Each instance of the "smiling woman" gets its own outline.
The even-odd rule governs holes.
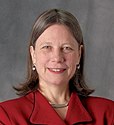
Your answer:
[[[73,52],[69,54],[67,55],[72,55],[70,54],[74,53],[75,57],[78,53],[80,59],[76,60],[79,61],[77,64],[74,61],[75,65],[72,69],[76,71],[75,72],[69,82],[71,81],[70,85],[70,89],[74,89],[80,94],[86,96],[93,92],[93,90],[90,90],[85,83],[83,72],[84,54],[84,48],[82,32],[80,28],[79,24],[77,20],[73,15],[68,12],[62,10],[52,9],[41,14],[36,21],[33,27],[30,42],[30,51],[29,55],[28,74],[28,78],[26,83],[25,81],[25,84],[18,88],[15,89],[17,90],[19,95],[24,95],[30,91],[35,89],[38,87],[39,83],[39,77],[38,70],[33,71],[32,68],[33,66],[34,68],[36,64],[34,64],[33,56],[31,60],[31,54],[33,55],[33,50],[35,50],[34,52],[39,51],[35,55],[37,55],[43,51],[45,52],[46,56],[51,53],[48,51],[52,49],[53,51],[51,56],[55,56],[58,54],[60,59],[63,54],[61,52],[67,53],[67,52],[71,51]],[[45,59],[46,58],[39,57],[38,56],[37,61],[42,62],[40,61]],[[80,68],[76,70],[76,65],[80,66]],[[57,45],[53,45],[55,41],[59,44]],[[62,45],[58,45],[61,43],[59,42],[63,42]],[[53,53],[54,51],[58,51],[57,53]],[[58,49],[57,46],[59,47],[59,51],[56,49]],[[76,49],[80,49],[77,51],[76,53]],[[77,58],[73,57],[74,60]],[[70,58],[69,61],[72,61]],[[69,68],[67,67],[65,66],[65,68]],[[64,39],[63,40],[63,41],[60,40]],[[38,50],[43,50],[41,51]],[[62,32],[61,30],[62,28]]]
[[[37,64],[38,63],[44,63],[43,61],[51,56],[52,59],[53,55],[55,60],[56,58],[55,56],[59,56],[57,58],[61,58],[62,60],[64,59],[63,54],[68,57],[74,54],[75,56],[71,58],[73,59],[69,59],[68,58],[69,62],[74,60],[73,65],[71,64],[70,63],[71,67],[69,68],[65,63],[67,62],[56,64],[59,65],[64,65],[63,68],[68,69],[65,71],[69,71],[72,67],[73,72],[74,72],[71,76],[68,82],[70,82],[69,87],[70,91],[74,90],[74,89],[81,95],[86,96],[93,92],[93,90],[90,90],[85,83],[83,72],[84,54],[84,48],[82,32],[80,28],[79,24],[77,20],[73,15],[66,11],[54,9],[45,12],[40,15],[37,19],[33,27],[31,36],[30,40],[29,49],[28,70],[28,76],[26,82],[19,87],[17,88],[18,87],[15,88],[18,92],[19,95],[24,95],[29,92],[36,89],[39,86],[40,82],[39,83],[40,77],[39,79],[40,74],[38,72],[45,69],[47,72],[46,68],[46,64],[44,68],[44,65],[39,71]],[[57,70],[55,69],[59,68],[63,66],[56,67],[56,66],[54,62],[52,65],[50,62],[51,67],[49,66],[48,65],[47,69],[52,69]],[[36,70],[32,70],[32,68],[35,68],[36,66]],[[51,79],[53,78],[51,75]],[[54,67],[51,66],[55,65]],[[50,55],[50,56],[47,55],[51,54]],[[80,67],[79,69],[77,68]]]
[[[53,24],[53,25],[46,29],[37,40],[35,46],[35,48],[34,49],[32,45],[30,49],[30,50],[32,58],[32,61],[36,68],[37,72],[39,75],[39,88],[41,85],[44,89],[45,87],[45,85],[49,84],[50,86],[46,89],[48,90],[51,86],[52,85],[57,84],[61,86],[62,89],[62,86],[67,86],[63,84],[67,84],[68,87],[69,80],[73,77],[73,76],[76,70],[76,66],[79,64],[81,52],[81,48],[82,46],[79,47],[77,42],[72,35],[66,26],[58,24]],[[41,87],[40,89],[42,89]]]
[[[85,83],[83,71],[84,65],[84,46],[82,33],[78,22],[76,18],[70,13],[66,11],[58,9],[52,9],[47,11],[46,11],[39,16],[36,21],[33,27],[29,46],[28,73],[27,71],[28,76],[26,81],[18,87],[14,87],[17,91],[18,95],[23,96],[15,99],[0,103],[0,125],[12,125],[21,124],[28,125],[37,124],[44,125],[42,124],[52,125],[56,124],[57,125],[73,125],[79,123],[83,124],[98,125],[103,125],[105,124],[110,125],[114,125],[114,103],[113,101],[101,98],[89,96],[94,90],[89,89]]]

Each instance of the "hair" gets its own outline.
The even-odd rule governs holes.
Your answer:
[[[27,74],[27,78],[25,82],[21,84],[17,87],[14,87],[14,88],[17,92],[17,94],[23,96],[21,95],[26,95],[27,93],[35,90],[38,89],[39,81],[38,74],[36,70],[32,70],[33,65],[31,56],[30,51],[30,46],[33,46],[35,49],[35,45],[36,41],[43,32],[49,27],[55,24],[58,24],[63,25],[68,27],[70,32],[71,32],[74,38],[75,38],[79,45],[83,45],[83,47],[81,51],[81,57],[79,65],[80,65],[80,68],[77,68],[74,75],[70,80],[69,83],[69,87],[70,91],[76,91],[79,95],[86,96],[87,96],[93,92],[93,90],[89,89],[87,85],[85,84],[84,73],[84,54],[85,56],[84,48],[83,37],[81,29],[77,19],[70,13],[66,11],[59,9],[51,9],[42,13],[36,20],[33,26],[28,49],[28,57]]]

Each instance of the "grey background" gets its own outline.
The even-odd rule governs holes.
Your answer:
[[[82,28],[85,44],[86,50],[85,73],[86,80],[88,85],[96,90],[93,95],[100,96],[114,100],[114,0],[0,0],[0,101],[5,101],[3,100],[11,99],[16,97],[15,92],[12,88],[13,85],[16,85],[24,80],[26,76],[26,70],[27,50],[29,37],[33,23],[37,16],[42,12],[50,8],[61,8],[66,10],[70,12],[75,15],[78,19]]]

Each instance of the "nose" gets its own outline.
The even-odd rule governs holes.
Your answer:
[[[65,61],[65,59],[64,55],[61,50],[62,49],[54,49],[52,53],[52,57],[51,60],[52,62],[61,63]]]

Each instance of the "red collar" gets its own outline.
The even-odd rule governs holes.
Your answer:
[[[65,121],[66,121],[66,123],[63,121],[56,112],[51,106],[43,95],[38,91],[37,91],[33,94],[35,94],[34,101],[33,111],[30,118],[30,122],[34,124],[42,124],[55,125],[53,124],[60,125],[66,125],[67,122],[67,124],[71,125],[75,123],[85,122],[89,122],[93,120],[92,119],[88,112],[86,110],[83,106],[77,94],[75,93],[77,92],[73,92],[71,95],[70,102],[69,100],[69,105]]]
[[[70,125],[78,123],[82,123],[85,122],[83,123],[87,122],[91,122],[92,120],[91,116],[90,115],[84,107],[81,102],[79,97],[78,96],[76,92],[73,92],[71,95],[71,96],[68,109],[66,119],[67,123]]]

